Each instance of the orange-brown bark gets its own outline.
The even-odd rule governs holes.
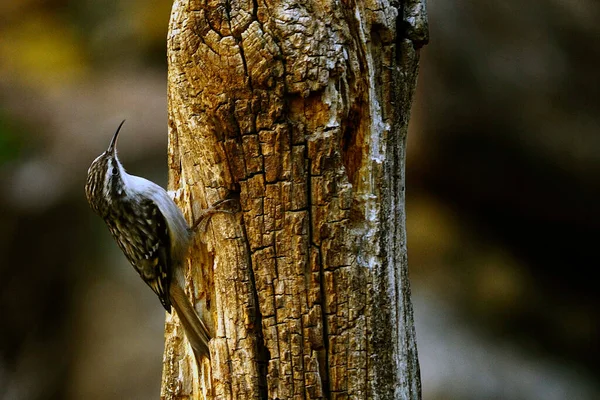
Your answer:
[[[240,213],[216,215],[190,254],[189,290],[214,337],[211,343],[212,360],[198,372],[174,319],[167,322],[162,398],[277,398],[281,399],[330,398],[420,398],[420,382],[407,271],[404,215],[404,150],[409,111],[417,75],[418,49],[426,40],[426,16],[421,2],[305,0],[178,0],[174,3],[168,40],[169,78],[170,187],[179,191],[179,203],[192,221],[202,208],[230,195],[239,200]]]

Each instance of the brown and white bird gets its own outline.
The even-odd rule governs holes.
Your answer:
[[[182,213],[164,189],[151,181],[127,173],[118,159],[116,149],[118,136],[124,121],[122,121],[112,139],[107,150],[95,159],[89,168],[85,189],[87,199],[93,211],[103,218],[116,242],[140,276],[157,295],[165,309],[170,313],[171,307],[175,309],[198,361],[204,356],[210,358],[208,344],[210,337],[208,330],[187,297],[183,288],[185,283],[183,265],[193,234]]]

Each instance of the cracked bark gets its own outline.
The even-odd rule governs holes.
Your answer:
[[[177,200],[191,222],[202,209],[229,195],[239,198],[241,211],[236,215],[217,214],[190,251],[188,290],[212,333],[211,360],[198,367],[174,315],[167,318],[162,399],[233,398],[327,398],[420,399],[420,381],[407,267],[404,198],[404,161],[406,132],[418,69],[419,49],[427,40],[427,19],[424,0],[400,1],[387,0],[345,1],[321,0],[175,0],[168,34],[169,161],[171,190],[179,190]]]

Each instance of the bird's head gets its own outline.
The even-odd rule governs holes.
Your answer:
[[[125,121],[123,119],[112,138],[107,150],[94,160],[88,170],[86,186],[85,185],[86,197],[91,207],[97,214],[103,214],[105,206],[110,204],[114,196],[120,196],[123,192],[123,183],[122,176],[124,172],[123,168],[117,157],[117,149],[116,149],[118,137],[120,130]]]

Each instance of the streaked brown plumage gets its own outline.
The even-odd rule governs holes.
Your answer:
[[[192,233],[183,215],[163,188],[143,178],[131,175],[126,172],[117,157],[116,145],[122,121],[110,143],[108,149],[93,161],[88,171],[88,176],[85,188],[87,200],[94,212],[103,218],[116,242],[140,276],[157,295],[166,311],[171,312],[171,305],[175,308],[198,360],[203,356],[209,357],[208,342],[210,338],[208,330],[185,294],[182,266],[192,238]]]

